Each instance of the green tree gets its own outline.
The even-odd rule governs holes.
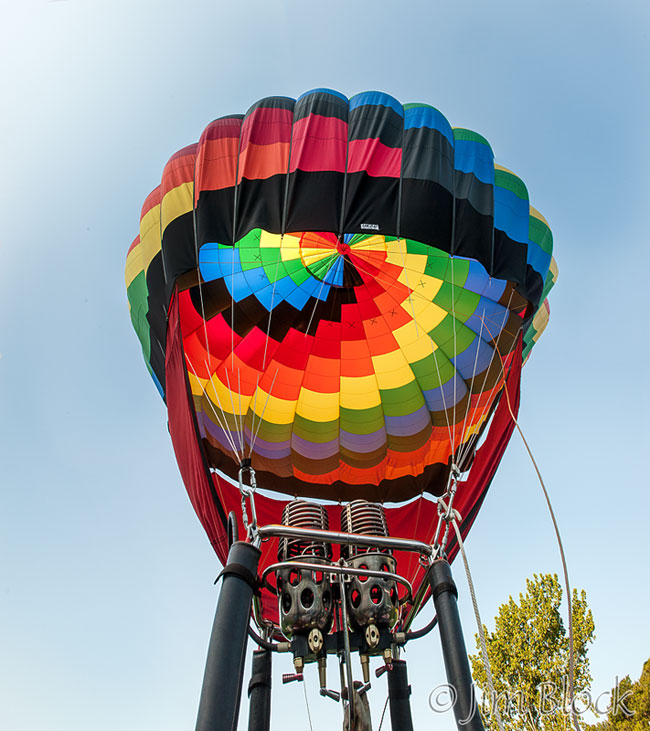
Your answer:
[[[510,597],[508,602],[501,606],[495,620],[495,631],[490,633],[484,626],[488,657],[497,699],[490,697],[486,672],[480,649],[480,637],[476,635],[478,653],[470,657],[474,678],[483,694],[483,718],[489,731],[497,731],[496,716],[491,710],[497,704],[506,731],[557,731],[571,729],[571,719],[564,710],[568,699],[569,641],[561,614],[563,591],[556,575],[542,574],[527,580],[526,592],[519,595],[519,603]],[[591,681],[587,654],[588,646],[594,639],[594,625],[592,613],[587,604],[585,592],[573,590],[572,607],[574,646],[574,695],[589,690]]]
[[[588,731],[648,731],[650,727],[650,659],[645,662],[640,678],[633,683],[628,674],[612,689],[610,697],[611,701],[607,716],[603,721],[588,727]]]

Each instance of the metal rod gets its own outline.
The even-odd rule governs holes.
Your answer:
[[[245,654],[248,636],[248,628],[253,592],[253,581],[257,575],[257,569],[261,553],[259,549],[248,543],[237,541],[231,546],[223,576],[221,588],[210,639],[195,731],[235,731],[237,726],[242,686]]]
[[[267,650],[257,650],[253,654],[251,677],[248,690],[249,700],[249,718],[248,731],[269,731],[270,727],[271,694],[272,676],[272,653]]]
[[[345,591],[344,578],[339,576],[340,598],[342,617],[344,648],[346,670],[347,686],[347,695],[349,718],[349,728],[354,728],[354,723],[355,713],[353,693],[354,693],[354,683],[352,675],[351,654],[347,616],[347,599]]]
[[[374,536],[319,529],[308,529],[278,524],[270,524],[258,528],[258,535],[263,539],[274,537],[301,538],[344,545],[360,545],[379,548],[388,548],[401,551],[416,553],[430,557],[434,553],[431,545],[416,540],[394,537]]]
[[[477,703],[457,605],[457,592],[448,562],[442,558],[433,562],[429,572],[429,578],[439,626],[445,667],[448,682],[455,694],[454,713],[459,731],[484,731],[480,715],[477,708]]]
[[[413,724],[410,705],[410,696],[411,690],[408,682],[406,661],[393,658],[391,665],[393,666],[387,671],[388,683],[388,693],[390,709],[391,724],[393,731],[413,731]]]
[[[413,599],[412,605],[400,627],[400,631],[408,631],[415,618],[419,612],[423,604],[427,592],[429,588],[428,582],[426,580],[426,575],[425,573],[424,580],[421,581],[417,591]]]
[[[315,564],[290,560],[292,561],[279,562],[268,566],[264,571],[261,578],[263,584],[265,588],[277,594],[277,590],[269,584],[266,580],[269,574],[283,568],[290,568],[302,570],[318,571],[322,573],[331,573],[341,575],[349,575],[364,576],[380,578],[387,580],[393,580],[403,585],[407,590],[407,595],[400,600],[400,604],[412,598],[412,586],[408,581],[396,573],[390,572],[356,568],[334,564]]]

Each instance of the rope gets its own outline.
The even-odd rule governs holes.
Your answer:
[[[389,698],[387,695],[384,705],[381,716],[380,723],[377,731],[381,731],[386,711],[388,704]]]
[[[456,519],[461,517],[455,509],[452,514],[451,522],[455,531],[465,570],[475,615],[480,641],[481,654],[486,675],[490,698],[491,711],[494,710],[499,731],[505,731],[499,708],[487,650],[487,642],[485,634],[485,629],[481,619],[473,581],[460,530]]]
[[[569,650],[569,706],[571,718],[575,731],[581,731],[576,714],[574,703],[575,666],[574,639],[572,609],[572,598],[567,565],[563,544],[554,510],[546,487],[540,471],[531,449],[513,412],[507,388],[504,390],[510,415],[520,435],[533,465],[542,489],[555,531],[562,563],[567,598],[568,612]]]
[[[569,705],[571,718],[575,731],[581,731],[574,705],[575,666],[574,639],[572,609],[572,598],[567,565],[563,544],[558,525],[551,501],[539,468],[528,443],[514,413],[507,387],[503,387],[510,416],[518,431],[533,465],[542,489],[553,524],[558,544],[563,570],[568,609],[569,651]],[[505,381],[505,372],[503,368],[503,360],[501,356],[501,365]]]
[[[308,699],[304,677],[302,683],[307,712],[310,730],[313,731],[312,719],[311,717]]]

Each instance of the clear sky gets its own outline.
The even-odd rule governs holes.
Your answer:
[[[609,690],[617,674],[637,677],[650,653],[648,556],[650,552],[648,456],[648,274],[650,7],[645,1],[451,2],[332,0],[327,3],[268,0],[263,2],[0,0],[0,712],[0,728],[10,731],[178,731],[193,728],[217,589],[211,583],[220,569],[185,494],[167,436],[165,408],[146,370],[129,319],[123,277],[126,250],[137,232],[140,207],[172,153],[195,140],[213,117],[244,110],[263,95],[296,95],[315,87],[332,87],[348,95],[367,89],[385,90],[402,101],[425,101],[439,108],[453,125],[473,128],[489,139],[499,163],[518,173],[553,230],[560,277],[551,297],[551,322],[524,371],[521,422],[543,471],[560,521],[573,585],[586,590],[598,633],[591,654],[594,692]],[[489,627],[500,603],[523,589],[527,575],[561,570],[554,535],[532,467],[515,435],[467,545],[483,617]],[[452,728],[452,717],[434,718],[427,704],[428,692],[444,678],[439,642],[433,636],[408,648],[416,727]],[[275,685],[273,723],[308,729],[301,687]],[[339,727],[336,704],[316,697],[316,673],[307,676],[314,730]],[[476,627],[461,570],[455,570],[469,646]],[[380,713],[385,681],[377,681],[370,703]],[[288,659],[276,664],[277,673],[290,671]]]

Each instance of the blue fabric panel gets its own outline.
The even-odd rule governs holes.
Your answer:
[[[404,129],[427,127],[441,132],[454,146],[454,138],[451,126],[445,117],[435,108],[427,106],[418,106],[404,110]]]
[[[495,185],[494,190],[494,227],[505,232],[510,239],[522,243],[529,243],[529,217],[530,205],[528,200],[519,198],[516,194],[508,190]]]
[[[493,185],[494,183],[494,163],[492,151],[484,144],[472,141],[464,140],[455,140],[455,168],[461,172],[472,173],[482,182]]]
[[[296,102],[302,100],[311,95],[318,94],[327,94],[339,98],[347,104],[349,99],[344,95],[334,90],[326,88],[317,88],[308,91],[299,96]]]
[[[391,96],[382,92],[372,91],[368,91],[356,95],[350,98],[349,103],[350,112],[360,106],[368,105],[389,107],[395,111],[400,117],[404,117],[404,111],[400,102]]]

